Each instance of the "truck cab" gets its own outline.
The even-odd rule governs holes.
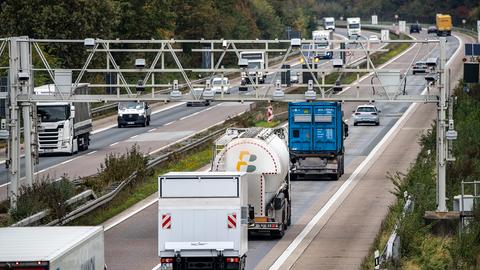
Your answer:
[[[357,39],[361,34],[361,21],[359,17],[356,17],[352,18],[347,18],[347,30],[349,39]]]
[[[245,71],[241,73],[241,84],[243,85],[256,82],[256,83],[263,84],[265,81],[267,76],[265,71],[262,71],[262,69],[265,69],[265,53],[260,51],[244,51],[240,53],[240,58],[248,60],[248,66]]]
[[[324,29],[326,30],[330,30],[335,31],[335,21],[334,17],[325,17],[324,20]]]
[[[132,126],[139,125],[144,127],[150,125],[151,109],[147,102],[127,101],[129,102],[119,102],[118,107],[118,116],[117,118],[118,128],[121,128],[125,126]]]
[[[39,102],[36,104],[39,123],[38,128],[38,139],[39,145],[38,150],[40,155],[62,153],[71,154],[88,149],[90,142],[90,133],[93,129],[89,103],[53,102]],[[53,95],[55,92],[55,86],[52,84],[34,88],[34,92],[39,95]],[[74,92],[88,94],[88,84],[80,84]]]

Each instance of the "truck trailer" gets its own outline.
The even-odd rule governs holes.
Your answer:
[[[93,128],[90,107],[90,103],[80,102],[39,102],[36,104],[39,121],[38,134],[39,154],[60,153],[74,154],[79,151],[87,150],[90,143],[90,135]],[[35,94],[42,95],[52,95],[56,93],[54,84],[39,86],[34,89]],[[77,94],[88,94],[89,90],[88,84],[79,84],[77,88],[72,91]]]
[[[212,171],[227,172],[231,171],[248,173],[251,177],[248,184],[248,199],[250,220],[248,230],[253,233],[266,233],[275,238],[282,238],[291,221],[291,190],[289,174],[289,167],[287,141],[287,130],[283,128],[229,128],[223,136],[216,140],[214,149],[215,155],[212,165]]]
[[[452,19],[450,15],[444,14],[436,14],[436,22],[437,32],[437,36],[451,36],[452,26]]]
[[[104,232],[103,227],[99,226],[93,227],[74,227],[67,226],[63,227],[16,227],[0,228],[0,269],[11,270],[68,270],[72,269],[85,270],[95,270],[106,269],[104,254]]]
[[[217,269],[243,270],[245,266],[246,253],[248,249],[248,187],[250,175],[242,172],[171,172],[159,177],[158,225],[158,253],[162,270]]]
[[[344,173],[344,138],[348,135],[347,127],[343,119],[343,114],[340,102],[299,102],[297,103],[289,103],[289,145],[290,162],[291,166],[290,171],[290,178],[293,180],[301,178],[306,178],[328,176],[336,180]]]

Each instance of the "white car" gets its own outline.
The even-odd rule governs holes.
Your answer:
[[[214,77],[211,82],[212,90],[215,94],[220,94],[223,92],[226,94],[230,94],[230,87],[229,80],[227,77],[223,77],[223,85],[222,82],[222,78],[220,77]]]
[[[367,104],[367,105],[359,105],[355,111],[353,111],[352,119],[353,117],[354,126],[356,126],[360,123],[374,123],[377,127],[380,123],[380,118],[379,113],[382,112],[375,107],[377,106]]]

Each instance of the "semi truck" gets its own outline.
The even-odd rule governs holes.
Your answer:
[[[452,19],[450,15],[446,14],[436,14],[436,20],[437,36],[451,36],[452,26]]]
[[[326,30],[330,30],[335,31],[335,21],[334,17],[325,17],[323,21],[324,23],[324,29]]]
[[[247,71],[241,73],[241,84],[243,85],[253,83],[258,81],[259,84],[263,84],[266,79],[266,72],[262,70],[265,69],[265,62],[266,57],[264,52],[260,51],[244,51],[240,52],[240,59],[247,59],[248,63]]]
[[[104,232],[103,227],[99,226],[91,227],[81,227],[68,226],[64,227],[16,227],[0,228],[0,269],[11,270],[65,270],[69,269],[90,270],[95,270],[106,269],[104,254]]]
[[[147,102],[135,101],[129,101],[127,102],[119,102],[118,107],[118,115],[117,120],[118,128],[121,128],[125,126],[130,126],[139,125],[145,127],[150,125],[151,112],[151,108],[149,106]]]
[[[347,18],[347,30],[349,39],[356,38],[354,39],[358,38],[361,34],[361,19],[358,17],[354,17],[350,18]]]
[[[333,33],[332,31],[324,30],[317,30],[312,32],[312,38],[314,41],[315,49],[318,51],[315,51],[314,56],[315,58],[322,59],[331,59],[333,56],[332,45],[331,40],[333,40]]]
[[[291,188],[289,174],[289,167],[287,141],[287,130],[283,128],[228,128],[226,133],[215,141],[214,157],[211,170],[221,172],[247,172],[250,176],[248,186],[248,199],[250,220],[248,230],[252,233],[268,234],[273,238],[282,238],[291,221]]]
[[[219,269],[244,270],[245,266],[246,253],[248,249],[248,188],[250,175],[243,172],[171,172],[159,177],[158,184],[159,189],[158,212],[158,254],[160,258],[160,270]]]
[[[288,142],[290,158],[290,178],[293,180],[305,178],[320,177],[328,176],[336,180],[344,173],[344,140],[348,133],[348,127],[343,120],[343,114],[340,102],[300,102],[296,103],[289,103],[288,113],[289,112],[289,138]]]
[[[39,146],[38,150],[40,155],[52,153],[62,153],[73,154],[79,151],[83,151],[88,149],[90,142],[90,135],[93,128],[90,107],[90,103],[80,102],[38,102],[36,105],[39,122],[38,133],[38,140]],[[56,93],[54,84],[50,84],[34,88],[35,94],[42,95],[52,95]],[[72,91],[76,94],[88,94],[89,90],[88,84],[80,84]]]

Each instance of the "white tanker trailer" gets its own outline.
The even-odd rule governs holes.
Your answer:
[[[249,128],[245,129],[239,128],[229,128],[223,136],[215,141],[215,156],[212,165],[212,171],[239,172],[247,172],[254,177],[248,177],[249,232],[269,232],[271,236],[278,238],[282,237],[291,222],[291,198],[289,174],[289,153],[287,145],[287,130],[283,128]]]

